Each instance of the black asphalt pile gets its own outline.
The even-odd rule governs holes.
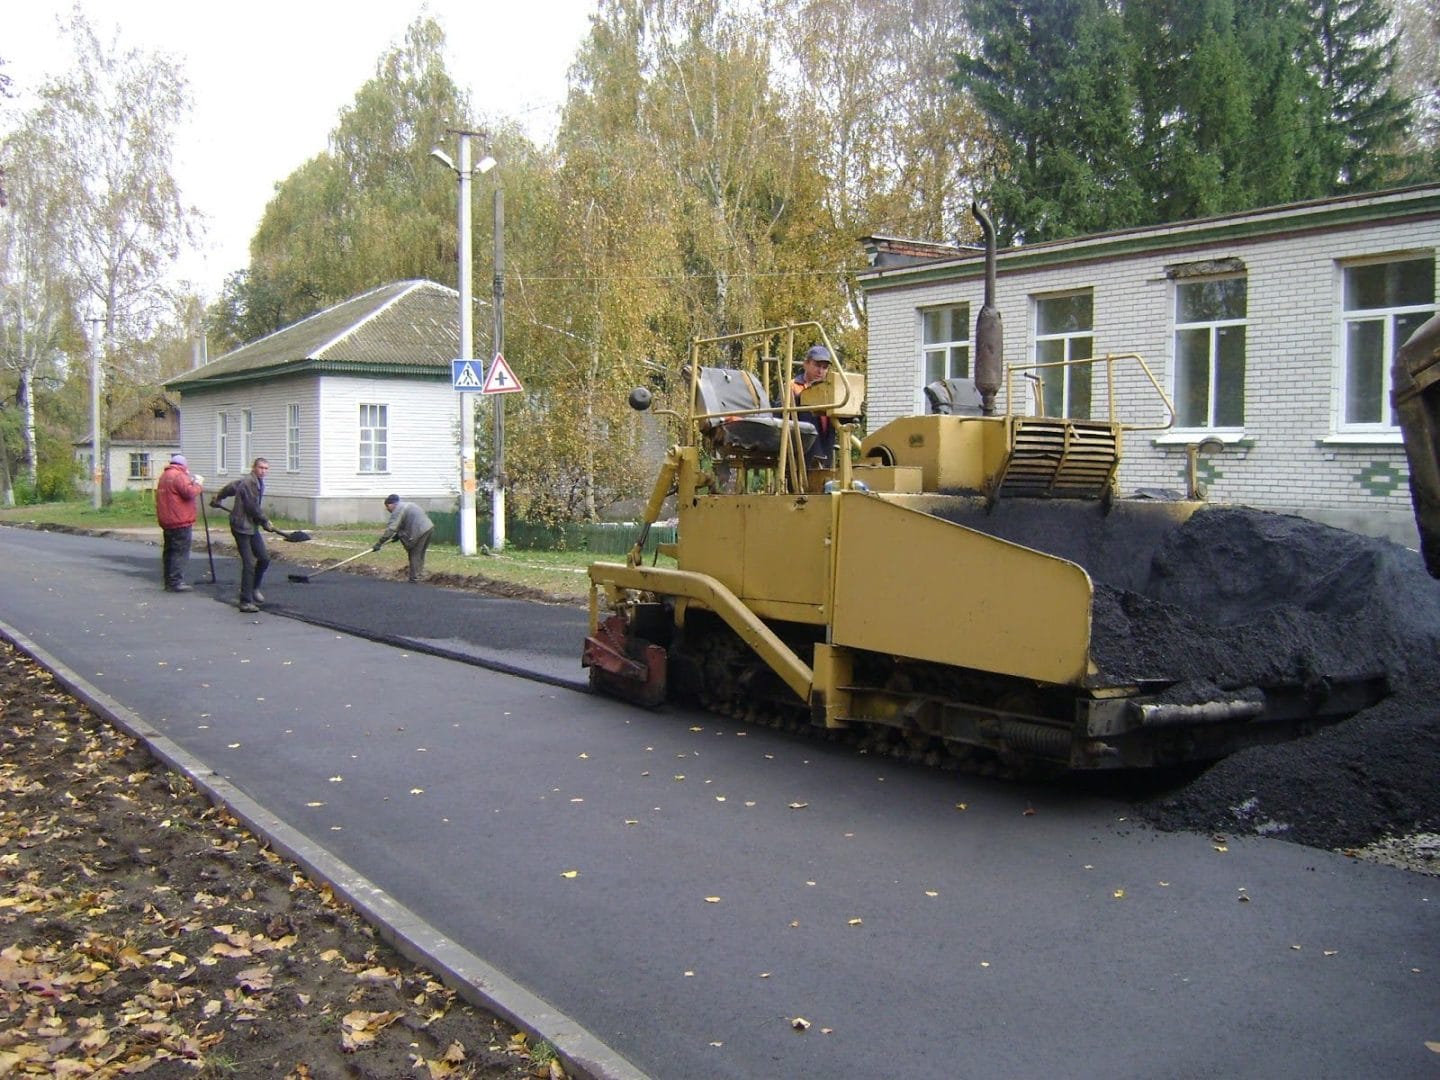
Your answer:
[[[1440,583],[1427,575],[1419,555],[1400,546],[1292,517],[1242,509],[1214,507],[1202,510],[1165,537],[1153,556],[1144,585],[1126,589],[1097,578],[1092,625],[1092,655],[1106,679],[1178,678],[1174,700],[1195,700],[1259,685],[1384,674],[1393,693],[1377,705],[1311,736],[1233,754],[1183,787],[1141,804],[1141,813],[1159,828],[1261,832],[1327,848],[1357,847],[1379,838],[1440,829]]]

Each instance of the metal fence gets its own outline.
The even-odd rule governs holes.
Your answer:
[[[506,547],[536,551],[580,551],[603,555],[622,555],[628,552],[638,538],[640,527],[635,523],[569,523],[558,527],[511,520],[506,527]],[[459,540],[459,512],[427,511],[435,526],[433,540],[438,543],[456,544]],[[657,544],[675,542],[677,529],[673,526],[657,525],[651,527],[646,539],[645,552],[653,555]],[[477,514],[477,535],[481,544],[486,543],[491,534],[490,516]]]

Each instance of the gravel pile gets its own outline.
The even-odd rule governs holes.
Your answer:
[[[1235,508],[1204,508],[1163,540],[1141,588],[1118,588],[1097,580],[1092,643],[1096,663],[1107,676],[1122,678],[1164,671],[1183,678],[1176,697],[1217,686],[1229,690],[1277,679],[1383,674],[1390,680],[1391,696],[1348,720],[1295,741],[1236,752],[1181,788],[1142,802],[1139,812],[1158,828],[1257,832],[1330,849],[1358,848],[1383,838],[1440,831],[1440,583],[1427,574],[1419,555],[1400,546],[1292,517]]]

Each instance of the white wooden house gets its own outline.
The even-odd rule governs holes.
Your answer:
[[[1178,420],[1169,430],[1128,433],[1119,478],[1122,494],[1140,487],[1185,488],[1187,452],[1203,445],[1199,473],[1211,499],[1291,513],[1412,544],[1417,536],[1408,494],[1408,467],[1390,403],[1390,366],[1397,346],[1437,309],[1437,254],[1440,250],[1440,185],[1426,185],[1011,248],[997,253],[997,303],[1003,316],[1005,360],[1009,365],[1126,353],[1140,353],[1175,404]],[[860,275],[868,310],[867,420],[870,431],[898,416],[926,411],[925,385],[940,378],[971,377],[971,339],[983,296],[983,253],[940,245],[871,237],[872,268]],[[1105,379],[1058,378],[1053,368],[1045,384],[1048,413],[1104,417]],[[1143,374],[1135,365],[1116,369],[1119,417],[1155,418]]]
[[[417,280],[388,284],[334,306],[222,356],[169,382],[166,387],[180,394],[183,412],[180,443],[192,471],[204,475],[210,492],[248,471],[255,457],[267,458],[266,506],[272,512],[318,525],[382,520],[384,497],[392,491],[431,510],[453,511],[459,491],[459,406],[473,400],[451,388],[451,361],[459,357],[458,293],[431,281]]]
[[[147,401],[133,410],[111,428],[107,445],[111,492],[129,491],[145,493],[151,491],[173,453],[180,451],[178,406],[175,400],[162,394]],[[94,457],[91,438],[85,438],[74,443],[75,458],[83,465],[84,476],[77,485],[82,493],[93,493]]]

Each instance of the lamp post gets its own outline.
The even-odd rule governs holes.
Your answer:
[[[470,138],[484,133],[457,129],[448,129],[459,138],[459,165],[439,148],[433,148],[430,155],[456,173],[458,180],[458,288],[459,296],[460,360],[473,360],[473,328],[470,186],[472,176]],[[467,392],[459,391],[461,440],[460,461],[460,548],[463,555],[475,555],[477,550],[474,406]],[[482,175],[495,165],[495,160],[487,155],[477,166]]]
[[[504,550],[506,539],[505,527],[504,452],[504,394],[493,394],[492,515],[492,549],[498,552]],[[503,187],[496,178],[493,196],[493,255],[494,267],[493,290],[493,350],[496,358],[502,355],[504,340],[503,307],[504,293],[504,210]]]

